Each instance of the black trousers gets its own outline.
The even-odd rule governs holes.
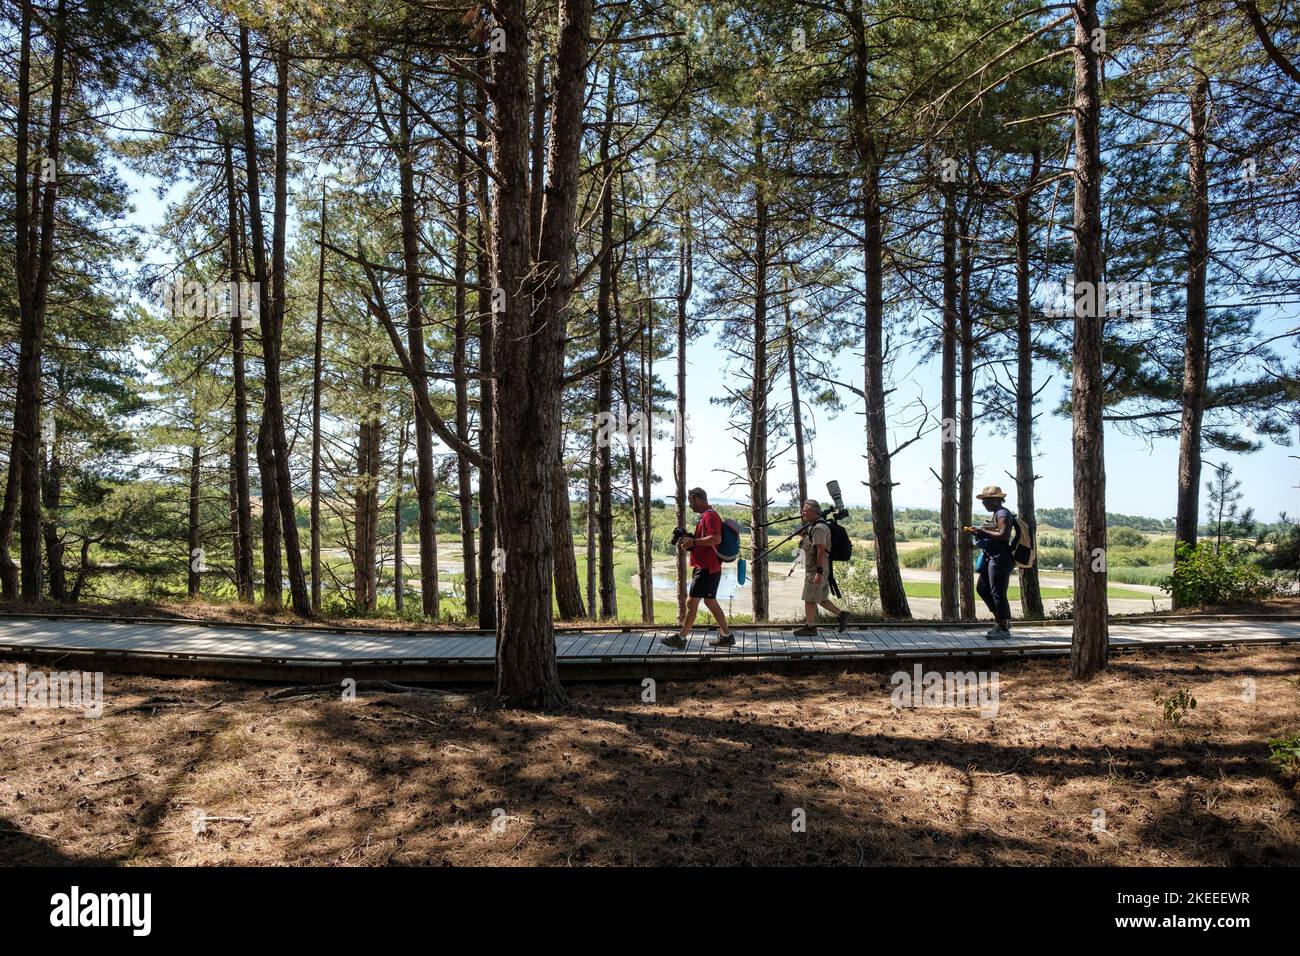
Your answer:
[[[997,620],[1003,621],[1011,620],[1011,611],[1007,595],[1011,574],[1015,566],[1014,558],[1010,554],[1002,555],[987,553],[983,568],[979,574],[976,586],[977,592]]]

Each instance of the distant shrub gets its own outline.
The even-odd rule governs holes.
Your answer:
[[[1108,547],[1139,547],[1145,545],[1147,541],[1146,536],[1136,529],[1121,526],[1109,529],[1107,535]]]
[[[912,541],[937,539],[940,535],[940,527],[938,523],[933,521],[915,521],[902,524],[898,527],[899,536],[897,541],[910,540]]]
[[[939,566],[941,550],[938,546],[928,546],[903,552],[900,555],[900,561],[903,566],[913,569],[933,568]]]
[[[1074,557],[1072,547],[1043,547],[1038,548],[1038,565],[1041,570],[1046,571],[1056,570],[1059,564],[1061,570],[1072,570]]]
[[[1203,606],[1257,600],[1277,592],[1277,583],[1232,544],[1225,544],[1217,550],[1207,541],[1193,545],[1183,543],[1178,546],[1178,558],[1172,574],[1159,586],[1172,595],[1176,604],[1183,606]]]

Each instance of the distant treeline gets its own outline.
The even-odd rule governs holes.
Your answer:
[[[1155,518],[1107,512],[1106,519],[1108,527],[1126,527],[1149,533],[1173,532],[1175,528],[1174,518]],[[1073,528],[1073,508],[1036,508],[1036,521],[1040,526],[1045,525],[1068,530]],[[911,508],[895,510],[897,522],[938,522],[940,516],[938,510]]]
[[[1172,517],[1162,519],[1108,512],[1106,514],[1107,527],[1127,527],[1148,533],[1175,532],[1175,521]],[[1038,523],[1065,529],[1073,528],[1074,521],[1073,508],[1037,508],[1036,515]]]

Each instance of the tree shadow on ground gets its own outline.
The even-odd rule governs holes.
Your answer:
[[[0,862],[7,866],[82,866],[93,862],[68,854],[61,850],[58,839],[41,837],[23,830],[13,821],[0,815]]]
[[[347,760],[392,802],[356,823],[353,838],[394,840],[392,862],[470,862],[714,864],[1033,863],[1084,865],[1113,861],[1115,834],[1093,834],[1087,806],[1037,806],[1037,791],[1083,781],[1091,789],[1176,785],[1195,775],[1207,783],[1219,775],[1240,783],[1266,783],[1271,773],[1261,745],[1185,738],[1149,741],[1139,746],[1031,745],[992,740],[913,736],[892,731],[825,731],[758,721],[733,701],[717,702],[731,717],[671,714],[644,707],[579,701],[568,711],[544,717],[488,707],[469,720],[403,724],[381,740],[354,735],[356,724],[337,714],[315,713],[309,733],[347,748]],[[1163,810],[1144,822],[1121,806],[1111,822],[1142,862],[1157,862],[1161,852],[1184,863],[1300,863],[1300,848],[1254,820],[1236,826],[1201,808],[1200,830],[1187,828],[1187,811]],[[985,805],[998,798],[1004,809],[997,829],[972,813],[975,775],[1002,778],[1015,795],[979,794]],[[908,773],[937,770],[952,782],[950,795],[912,785]],[[316,841],[340,823],[323,824],[282,847],[287,853],[311,855]],[[791,829],[799,810],[805,812],[806,832]],[[499,832],[492,828],[493,812],[506,819]]]

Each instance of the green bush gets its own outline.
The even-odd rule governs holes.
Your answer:
[[[835,568],[836,581],[841,591],[843,609],[856,618],[860,618],[877,615],[879,611],[878,594],[878,584],[872,572],[873,564],[868,561],[856,559],[846,564],[837,564]]]
[[[1281,517],[1280,527],[1269,529],[1264,532],[1261,543],[1264,547],[1264,553],[1261,559],[1261,566],[1266,570],[1283,574],[1300,584],[1300,522],[1288,518],[1284,513]]]
[[[1057,547],[1047,548],[1040,546],[1038,550],[1038,567],[1045,572],[1055,571],[1059,563],[1062,571],[1072,570],[1074,557],[1072,547]]]
[[[937,568],[940,562],[940,546],[929,546],[906,551],[900,554],[900,561],[903,566],[914,569]]]
[[[1147,541],[1146,536],[1136,529],[1120,526],[1108,530],[1108,547],[1139,547],[1145,545]]]
[[[1186,717],[1189,709],[1196,709],[1198,701],[1185,689],[1180,689],[1177,693],[1163,697],[1158,689],[1153,694],[1154,703],[1161,704],[1163,720],[1172,724],[1176,727],[1181,726],[1183,721]]]
[[[1218,549],[1206,541],[1193,545],[1184,542],[1178,545],[1177,560],[1172,574],[1159,586],[1172,595],[1178,606],[1204,606],[1256,600],[1276,593],[1277,585],[1263,570],[1249,561],[1246,555],[1229,542]]]
[[[1294,733],[1288,736],[1267,740],[1270,751],[1269,760],[1285,778],[1293,780],[1300,780],[1300,733]]]
[[[1047,620],[1056,620],[1069,621],[1073,619],[1074,615],[1074,604],[1073,599],[1064,599],[1056,603],[1055,607],[1046,613]]]

